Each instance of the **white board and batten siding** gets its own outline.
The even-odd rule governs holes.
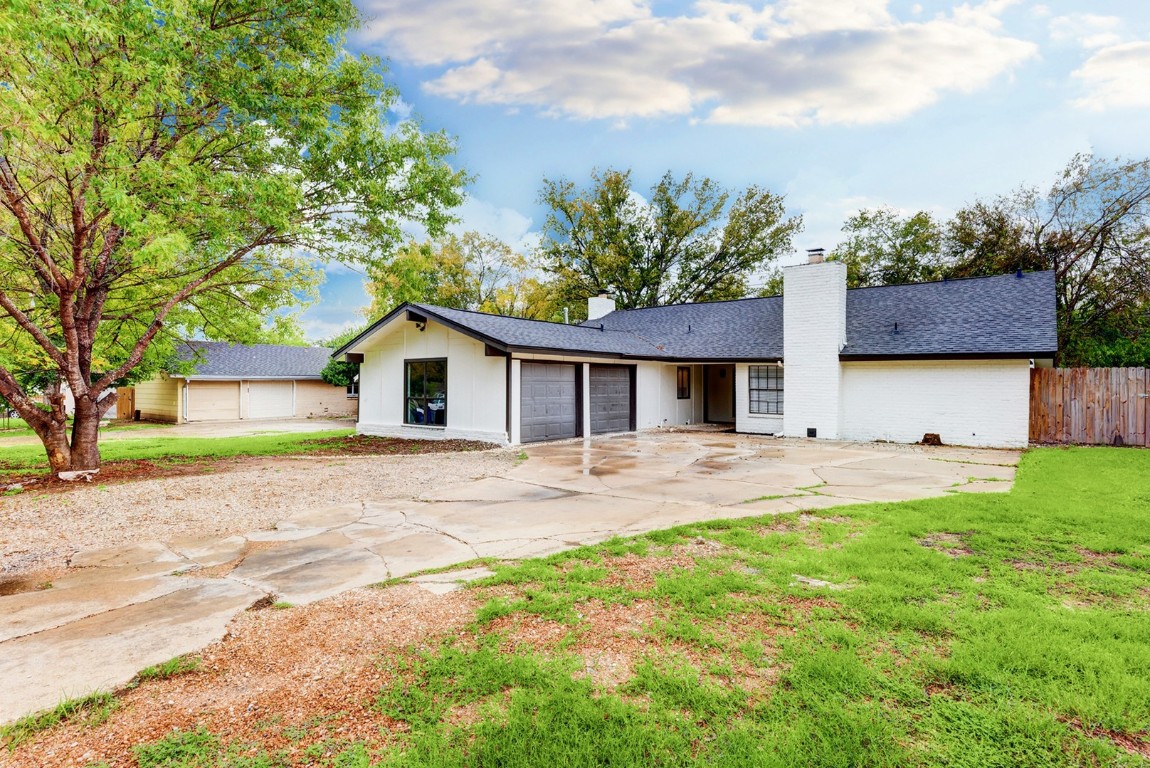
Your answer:
[[[1027,447],[1029,431],[1029,360],[987,360],[844,362],[842,366],[842,439],[862,441],[885,440],[902,443],[918,442],[927,433],[938,433],[945,444],[984,447]]]
[[[359,418],[356,430],[363,434],[424,438],[470,439],[501,443],[508,442],[505,412],[507,367],[506,357],[485,356],[485,344],[429,321],[421,332],[413,323],[400,320],[386,334],[380,334],[372,348],[364,351],[364,364],[360,367]],[[405,360],[447,359],[447,423],[445,427],[404,424],[405,383],[404,368]]]

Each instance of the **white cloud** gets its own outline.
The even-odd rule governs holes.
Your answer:
[[[1051,39],[1057,42],[1071,42],[1086,48],[1097,48],[1116,44],[1122,40],[1120,32],[1123,26],[1123,21],[1120,17],[1089,14],[1071,14],[1051,18],[1049,25]]]
[[[338,322],[305,315],[300,318],[300,326],[303,331],[305,339],[310,343],[316,344],[328,339],[333,338],[346,331],[359,326],[363,323],[363,318],[357,316]]]
[[[698,0],[688,14],[658,17],[644,0],[556,0],[544,3],[523,3],[519,0],[365,0],[367,16],[378,19],[365,27],[366,41],[415,64],[446,68],[425,86],[430,92],[464,102],[535,108],[544,114],[585,119],[615,119],[685,116],[710,122],[758,125],[796,125],[808,123],[875,123],[899,119],[938,100],[944,92],[977,90],[1037,53],[1035,44],[1003,34],[998,16],[1012,0],[988,0],[979,5],[963,4],[929,18],[906,21],[893,17],[885,0],[778,0],[758,8],[743,2]]]
[[[1150,88],[1146,88],[1150,80],[1150,41],[1138,41],[1105,47],[1097,51],[1072,74],[1081,84],[1085,94],[1073,102],[1075,106],[1097,111],[1113,108],[1134,107],[1150,107]]]
[[[517,250],[530,250],[538,241],[539,237],[538,233],[531,231],[532,219],[512,208],[497,206],[483,200],[469,196],[455,212],[461,222],[451,228],[457,235],[472,231],[497,238]]]

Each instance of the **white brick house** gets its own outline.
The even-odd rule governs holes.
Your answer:
[[[577,326],[549,323],[408,303],[388,314],[335,354],[361,363],[358,431],[367,434],[481,439],[507,444],[706,422],[730,424],[736,431],[824,439],[917,441],[926,433],[938,433],[946,444],[1017,447],[1028,443],[1029,367],[1050,364],[1057,346],[1053,273],[1041,272],[910,285],[847,290],[844,264],[821,261],[785,268],[783,296],[616,311],[610,299],[595,297],[589,303],[589,320]]]

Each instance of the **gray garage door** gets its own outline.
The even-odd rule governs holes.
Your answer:
[[[521,442],[533,442],[576,437],[578,433],[576,366],[571,364],[525,362],[521,363]]]
[[[596,434],[615,432],[625,432],[631,430],[631,381],[632,369],[627,366],[609,366],[591,365],[590,370],[590,389],[591,433]]]

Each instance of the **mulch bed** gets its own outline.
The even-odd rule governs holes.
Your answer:
[[[493,443],[470,440],[425,440],[355,435],[349,436],[322,438],[306,441],[302,444],[309,446],[307,453],[331,453],[361,455],[393,455],[422,454],[486,450],[496,447]]]
[[[426,440],[354,435],[302,441],[300,453],[268,456],[197,457],[187,458],[120,460],[103,462],[99,473],[90,481],[101,485],[238,470],[280,459],[289,459],[294,456],[331,458],[345,455],[366,456],[408,455],[478,451],[494,448],[495,444],[470,440]],[[41,493],[64,493],[88,484],[80,481],[62,481],[56,478],[21,470],[5,471],[0,467],[0,493],[19,484],[25,491]]]

